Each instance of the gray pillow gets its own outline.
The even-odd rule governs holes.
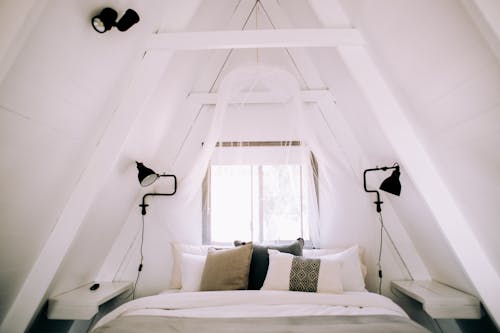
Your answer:
[[[253,290],[260,290],[266,277],[269,264],[269,260],[268,249],[273,249],[281,252],[288,253],[298,256],[302,256],[303,252],[304,241],[302,238],[298,238],[297,240],[289,244],[283,245],[261,245],[253,244],[253,249],[248,280],[248,289]],[[245,245],[247,243],[237,240],[233,242],[235,246]]]

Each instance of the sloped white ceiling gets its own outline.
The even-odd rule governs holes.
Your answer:
[[[100,1],[42,1],[38,4],[20,7],[27,14],[17,16],[18,20],[35,19],[27,24],[30,28],[27,32],[21,28],[8,30],[19,33],[8,40],[2,39],[12,47],[12,41],[26,40],[17,46],[19,52],[6,69],[2,67],[3,78],[0,88],[1,146],[2,160],[1,169],[4,188],[0,201],[2,209],[1,261],[4,265],[0,272],[1,289],[0,320],[4,317],[59,218],[61,213],[78,181],[130,82],[138,61],[142,56],[144,35],[148,36],[159,27],[164,9],[175,4],[159,1],[155,2],[115,3],[120,15],[128,6],[132,6],[141,14],[142,22],[123,35],[116,30],[106,34],[97,34],[90,25],[90,18],[103,7]],[[11,17],[1,22],[13,27],[24,26]],[[11,11],[19,6],[7,2],[3,8]],[[37,16],[31,15],[33,8],[41,13]],[[184,7],[175,3],[176,9],[180,10]]]
[[[453,195],[496,270],[500,273],[500,253],[496,237],[500,232],[498,221],[500,207],[495,200],[500,197],[500,158],[497,147],[500,141],[500,64],[459,1],[452,0],[436,1],[431,0],[375,1],[356,0],[334,1],[319,0],[261,1],[271,11],[247,14],[237,11],[249,1],[226,0],[222,1],[114,1],[121,11],[131,6],[140,12],[142,22],[126,33],[95,34],[88,20],[103,5],[96,1],[58,0],[45,4],[38,18],[0,84],[0,150],[3,162],[0,167],[4,189],[0,197],[1,226],[0,317],[2,321],[65,206],[125,93],[144,51],[143,42],[153,31],[239,30],[246,27],[289,28],[345,27],[348,23],[344,11],[355,26],[363,31],[371,53],[382,69]],[[158,86],[132,130],[107,182],[102,185],[48,293],[59,292],[93,280],[123,225],[137,218],[137,206],[141,193],[137,186],[134,159],[142,159],[158,170],[175,171],[172,161],[177,158],[197,111],[185,105],[184,98],[192,91],[217,91],[218,77],[241,63],[268,62],[288,69],[296,75],[303,88],[318,88],[315,83],[322,82],[332,91],[364,154],[355,164],[390,164],[397,158],[370,112],[369,107],[335,51],[329,49],[307,50],[310,61],[295,63],[290,50],[257,50],[176,53]],[[447,243],[434,218],[409,179],[405,177],[407,196],[391,201],[395,214],[415,245],[432,277],[471,292],[475,292]],[[274,4],[287,16],[281,17],[271,10]],[[315,68],[304,77],[304,67]],[[13,28],[22,26],[14,21]]]
[[[409,118],[414,120],[415,127],[440,170],[441,176],[449,187],[467,218],[470,226],[484,247],[496,269],[500,273],[500,254],[496,237],[500,232],[500,225],[496,222],[500,207],[493,202],[500,196],[500,177],[499,172],[500,154],[496,153],[500,130],[500,64],[463,7],[455,1],[402,1],[395,4],[391,2],[346,1],[345,5],[357,25],[363,30],[378,60],[383,66],[395,89],[406,104]],[[413,15],[401,15],[409,11]]]

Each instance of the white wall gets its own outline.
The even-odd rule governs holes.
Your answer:
[[[129,34],[98,35],[89,24],[90,17],[102,4],[95,1],[52,1],[42,11],[29,32],[20,31],[27,36],[24,44],[20,45],[18,54],[6,71],[0,89],[0,110],[2,139],[1,150],[3,161],[1,168],[5,189],[0,200],[2,207],[1,260],[3,264],[0,277],[2,283],[0,313],[0,320],[15,296],[57,220],[66,202],[120,98],[120,93],[131,74],[130,62],[138,56],[137,49],[141,29],[132,29]]]
[[[387,75],[414,124],[428,151],[432,156],[444,180],[449,187],[494,266],[500,272],[500,263],[498,243],[495,235],[499,234],[500,228],[496,222],[499,208],[494,202],[498,196],[500,177],[497,171],[500,155],[495,152],[500,139],[498,135],[500,111],[500,66],[487,44],[459,2],[453,1],[403,1],[396,3],[385,1],[374,3],[367,1],[346,1],[345,5],[355,25],[359,26],[370,43],[373,54]],[[425,244],[425,233],[421,232],[415,238],[416,243]],[[438,267],[444,260],[437,261],[429,258],[429,264]],[[444,270],[438,269],[433,271],[446,281]],[[412,12],[411,16],[402,14]],[[436,239],[436,244],[443,243]]]
[[[229,0],[214,2],[169,2],[112,1],[120,11],[132,6],[140,11],[141,23],[124,34],[114,31],[99,36],[89,25],[89,19],[103,4],[95,1],[57,1],[41,5],[32,13],[28,7],[15,7],[22,15],[37,18],[25,30],[18,22],[10,21],[7,30],[17,35],[2,34],[0,56],[11,57],[1,66],[0,105],[0,150],[3,160],[0,169],[5,190],[0,197],[2,228],[0,239],[2,268],[0,272],[0,322],[5,314],[57,220],[133,76],[133,70],[142,55],[142,39],[158,27],[165,31],[219,29],[226,27],[239,1]],[[428,150],[496,269],[500,272],[500,253],[496,239],[500,229],[496,218],[500,212],[495,200],[500,196],[499,155],[496,148],[500,142],[500,65],[458,0],[380,1],[349,0],[341,1],[354,24],[364,32],[373,54],[383,70]],[[178,53],[133,130],[108,182],[104,184],[50,290],[56,293],[103,276],[125,278],[135,276],[138,248],[133,246],[120,269],[120,263],[137,233],[140,222],[138,203],[144,191],[137,188],[134,160],[141,159],[158,171],[185,174],[202,140],[202,131],[185,137],[198,113],[196,106],[184,104],[184,98],[192,89],[207,92],[220,68],[211,64],[220,64],[221,52],[205,53]],[[385,198],[384,208],[398,238],[404,240],[407,232],[412,242],[403,248],[417,272],[429,271],[433,278],[471,292],[475,292],[419,194],[403,173],[404,188],[401,198]],[[310,53],[325,83],[331,90],[365,157],[351,161],[361,178],[362,169],[393,162],[397,159],[377,125],[359,91],[353,83],[336,53],[331,50],[315,50]],[[153,198],[146,217],[145,267],[140,294],[160,290],[169,276],[169,240],[174,239],[189,242],[201,242],[200,211],[197,206],[186,216],[174,198]],[[358,242],[367,248],[371,275],[369,285],[372,290],[376,282],[373,272],[378,229],[376,219],[353,218],[347,213],[338,220],[324,214],[324,245]],[[222,74],[242,63],[270,63],[283,67],[297,76],[302,87],[306,87],[287,51],[280,50],[234,52]],[[305,1],[290,1],[282,4],[292,23],[302,27],[316,27],[320,25]],[[386,279],[406,277],[391,249],[384,247],[389,272]],[[352,193],[352,200],[365,199],[363,209],[370,212],[372,198],[362,193]],[[5,51],[15,40],[16,57]],[[98,270],[112,245],[112,249],[98,276]],[[418,250],[425,264],[413,253],[413,246]],[[342,17],[332,14],[333,20],[342,23]],[[265,19],[259,27],[271,27]],[[359,180],[350,185],[360,186]],[[354,223],[343,223],[351,218]]]
[[[319,161],[321,178],[325,183],[334,180],[334,189],[322,183],[321,203],[321,242],[323,247],[347,246],[356,243],[362,245],[366,250],[365,258],[369,268],[368,288],[373,291],[377,290],[378,283],[376,263],[378,253],[380,226],[375,213],[375,207],[370,203],[374,200],[362,190],[362,170],[356,170],[360,175],[353,175],[350,168],[345,175],[344,165],[350,163],[347,156],[332,154],[333,161]],[[176,196],[164,198],[149,198],[151,205],[146,216],[146,227],[144,249],[145,269],[141,274],[141,281],[138,285],[138,295],[146,295],[158,292],[168,286],[172,261],[169,243],[173,241],[201,244],[201,196],[199,192],[189,203],[179,202],[180,197]],[[200,150],[213,111],[209,107],[198,114],[199,108],[186,103],[176,117],[172,118],[174,131],[167,131],[163,141],[168,144],[158,150],[159,158],[166,160],[170,171],[177,175],[181,187]],[[287,122],[289,111],[281,105],[234,106],[229,110],[224,122],[225,126],[221,134],[221,140],[282,140],[299,138],[298,133],[290,130],[297,125]],[[139,208],[131,210],[126,224],[117,240],[101,272],[106,272],[108,277],[113,277],[118,264],[122,263],[116,278],[131,280],[135,279],[140,250],[139,244],[140,222]],[[393,238],[400,239],[399,245],[416,277],[428,277],[427,272],[413,246],[390,206],[388,198],[384,208],[388,230]],[[384,292],[389,293],[389,281],[409,277],[388,239],[384,236],[385,240],[383,260],[384,276]],[[325,146],[336,147],[336,138],[328,130],[328,126],[315,108],[308,107],[308,111],[317,126],[318,137],[323,138]],[[338,165],[333,168],[329,167],[325,168],[322,163]],[[410,182],[406,182],[403,187],[412,186]],[[341,147],[347,151],[351,147]],[[201,183],[197,188],[201,191]]]

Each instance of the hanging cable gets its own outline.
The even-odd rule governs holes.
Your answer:
[[[301,70],[300,69],[295,60],[295,59],[290,50],[290,48],[284,48],[284,49],[293,65],[295,68],[300,78],[307,89],[311,89],[311,88],[304,77]],[[278,29],[278,28],[273,22],[270,16],[265,7],[261,4],[260,5],[261,9],[268,21],[271,25],[274,30]],[[259,0],[255,3],[259,2],[260,4],[260,1]]]
[[[445,333],[444,332],[439,323],[437,319],[433,319],[434,323],[436,324],[438,328],[441,333]]]
[[[143,254],[144,233],[145,226],[144,219],[144,215],[141,215],[142,217],[141,235],[140,248],[140,262],[138,268],[136,277],[132,291],[124,298],[128,299],[131,295],[133,300],[135,297],[136,288],[140,277],[141,271],[142,273],[144,255]]]
[[[381,259],[383,239],[383,233],[385,232],[393,248],[398,256],[406,271],[408,275],[411,280],[415,280],[414,279],[407,265],[399,251],[392,238],[389,233],[385,227],[383,220],[383,217],[381,212],[379,212],[380,230],[380,244],[377,265],[379,269],[379,294],[381,293],[382,275]]]
[[[383,235],[384,225],[382,215],[383,214],[379,213],[380,227],[380,231],[379,250],[377,263],[379,280],[378,293],[381,294],[382,288],[382,282],[383,276],[381,263],[382,251],[383,239]]]
[[[119,265],[117,270],[116,270],[114,275],[112,281],[116,281],[118,274],[121,272],[126,260],[128,257],[132,249],[133,245],[135,243],[141,232],[142,231],[138,230],[135,235],[133,240],[130,243]]]
[[[402,263],[408,275],[411,280],[415,280],[414,279],[406,263],[398,249],[393,240],[391,236],[385,227],[385,226],[386,225],[382,224],[383,229],[389,240],[392,246],[399,258],[401,263]],[[380,212],[380,217],[382,220],[382,216]]]
[[[255,30],[257,30],[259,29],[258,24],[259,24],[258,19],[260,1],[258,0],[256,1],[255,10]],[[256,64],[259,65],[259,49],[257,46],[256,51]]]
[[[90,321],[90,322],[85,333],[89,333],[95,323],[97,317],[99,313],[99,312],[95,314]]]
[[[183,140],[176,153],[171,164],[173,169],[174,168],[187,140],[190,136],[195,124],[198,120],[201,113],[205,108],[205,105],[200,105],[196,115],[192,121],[188,130],[186,134],[183,139]],[[208,91],[210,94],[214,91],[215,86],[222,74],[227,65],[228,61],[234,50],[235,49],[230,49],[225,56],[224,60],[217,73],[215,78],[212,82]],[[259,1],[256,1],[252,8],[250,12],[247,16],[241,30],[245,30],[246,27],[251,17],[253,12],[255,11]],[[239,2],[235,8],[235,11],[240,4]]]

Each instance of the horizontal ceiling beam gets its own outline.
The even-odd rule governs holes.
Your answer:
[[[323,47],[335,47],[341,45],[363,45],[364,41],[357,29],[345,28],[338,29],[284,29],[220,31],[185,32],[165,33],[158,33],[153,35],[148,47],[150,49],[191,50],[224,49],[267,48],[300,48]]]
[[[288,102],[290,100],[290,96],[282,96],[267,92],[261,92],[255,91],[246,93],[244,92],[232,97],[228,104],[279,104]],[[196,104],[207,105],[213,105],[217,103],[217,93],[190,93],[187,98],[189,102]],[[327,89],[322,90],[304,90],[299,93],[304,102],[317,102],[327,96],[331,97],[330,91]]]

